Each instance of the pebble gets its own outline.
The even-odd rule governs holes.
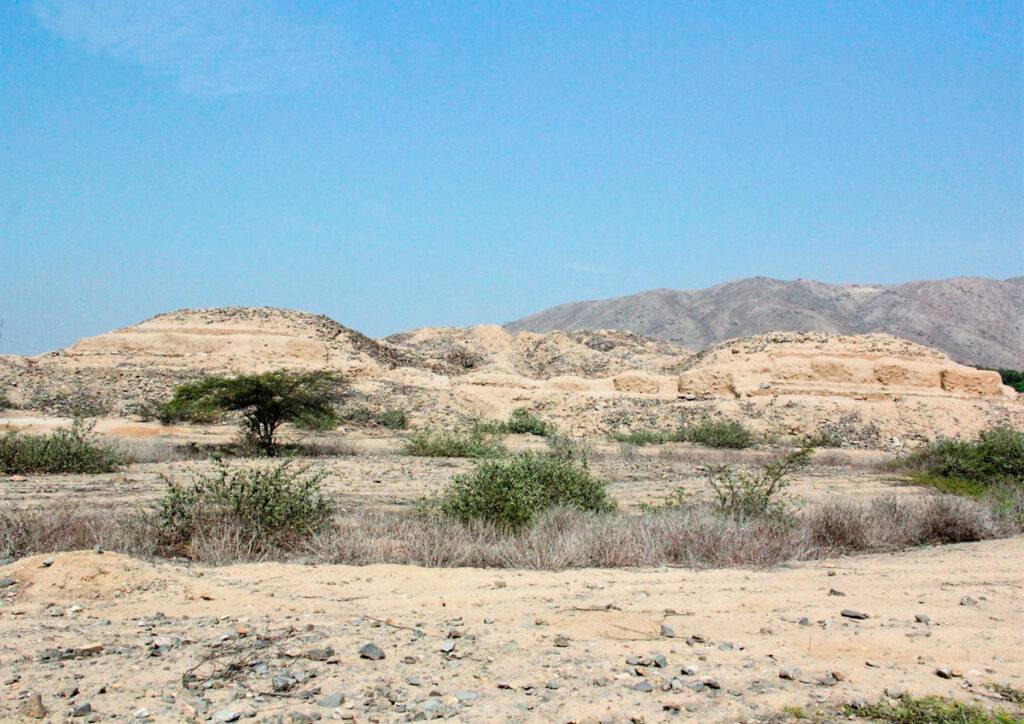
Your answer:
[[[221,710],[214,713],[211,720],[215,722],[233,722],[238,721],[241,717],[241,711],[226,709],[225,710]]]
[[[334,693],[322,698],[317,702],[319,706],[327,708],[336,708],[342,706],[346,699],[344,693]]]
[[[92,708],[90,702],[86,702],[76,706],[72,711],[72,717],[76,718],[86,716],[92,712]]]
[[[361,658],[377,661],[386,658],[386,655],[383,650],[375,644],[371,642],[366,644],[358,650]]]
[[[32,692],[22,706],[20,710],[21,715],[30,718],[43,719],[47,714],[47,710],[42,701],[40,693]]]
[[[850,609],[843,609],[841,612],[841,616],[847,618],[857,620],[865,620],[869,618],[868,614],[856,610]]]

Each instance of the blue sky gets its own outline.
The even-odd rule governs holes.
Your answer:
[[[1004,278],[1024,274],[1024,64],[1020,2],[416,2],[192,1],[0,0],[0,319],[0,353],[36,353],[176,308],[237,304],[287,307],[319,312],[375,337],[416,326],[500,323],[567,301],[617,296],[659,287],[688,289],[754,275],[842,282],[889,283],[964,275]]]

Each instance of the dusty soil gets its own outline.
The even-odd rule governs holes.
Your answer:
[[[551,572],[370,566],[364,568],[271,563],[212,568],[165,561],[148,562],[97,550],[35,556],[0,565],[0,721],[22,721],[33,712],[50,721],[231,721],[306,722],[321,719],[385,722],[445,717],[464,722],[755,721],[786,706],[825,707],[902,692],[995,702],[991,682],[1024,689],[1024,537],[1006,540],[803,563],[767,570],[606,569]],[[356,454],[304,461],[329,471],[328,486],[344,508],[400,509],[441,488],[451,475],[471,468],[472,461],[399,456],[400,435],[350,432],[313,438]],[[210,464],[202,461],[138,462],[113,475],[17,476],[0,481],[0,509],[47,508],[67,503],[108,510],[149,504],[164,490],[164,477],[183,481]],[[678,485],[699,492],[703,463],[757,464],[776,451],[712,451],[687,445],[634,448],[592,438],[592,466],[623,507],[654,501]],[[801,500],[923,494],[878,469],[886,452],[832,449],[794,481],[792,493]],[[183,443],[226,442],[236,432],[231,426],[203,429],[101,419],[96,430],[142,459],[161,460]],[[35,430],[50,429],[67,421],[22,412],[5,422]],[[511,448],[543,447],[537,438],[511,436]]]
[[[985,698],[988,681],[1024,687],[1024,598],[1019,565],[1024,539],[1017,539],[807,563],[775,570],[581,570],[558,573],[374,566],[364,568],[263,564],[211,569],[142,561],[90,551],[31,557],[0,568],[0,579],[11,579],[0,599],[0,659],[4,673],[0,717],[12,721],[28,692],[38,692],[53,722],[88,702],[97,721],[113,717],[173,722],[214,715],[214,720],[310,721],[312,717],[386,722],[445,715],[460,721],[716,721],[745,721],[788,705],[831,705],[890,692]],[[362,658],[359,649],[371,642],[385,657]],[[955,668],[955,679],[936,676],[939,667]],[[869,615],[866,619],[845,618],[844,608]]]

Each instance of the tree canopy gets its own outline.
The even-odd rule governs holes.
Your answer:
[[[241,425],[246,436],[264,455],[273,456],[278,451],[274,436],[282,423],[296,421],[305,417],[336,418],[334,404],[340,397],[341,378],[337,373],[325,370],[302,373],[281,370],[277,371],[231,377],[214,376],[178,387],[172,399],[160,407],[160,419],[167,422],[181,420],[208,423],[227,411],[241,413]]]

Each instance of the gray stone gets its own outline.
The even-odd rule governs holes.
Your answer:
[[[92,712],[92,708],[90,702],[86,702],[76,706],[72,712],[72,717],[76,718],[86,716]]]
[[[794,667],[785,666],[779,669],[779,678],[787,680],[795,680],[799,678],[800,674],[800,670]]]
[[[334,649],[329,645],[322,647],[312,648],[304,652],[302,656],[307,659],[314,661],[327,661],[335,655]]]
[[[10,578],[0,579],[0,588],[4,588],[16,585],[16,581]]]
[[[288,677],[278,675],[273,677],[271,681],[273,691],[279,693],[289,691],[294,685],[294,681]]]
[[[368,643],[358,650],[360,655],[363,658],[375,661],[384,659],[386,656],[383,650],[374,643]]]
[[[345,696],[344,693],[333,693],[322,698],[317,702],[319,706],[327,708],[336,708],[342,706],[345,700]]]
[[[215,722],[233,722],[238,721],[241,717],[241,712],[236,710],[225,709],[217,711],[213,714],[211,720]]]
[[[450,639],[443,642],[440,647],[440,651],[443,653],[451,653],[456,647],[456,642]]]
[[[657,655],[653,657],[653,665],[658,668],[666,668],[668,665],[667,658],[663,655]]]
[[[915,614],[915,621],[920,623],[929,624],[931,620],[929,616],[925,614]]]
[[[674,638],[676,634],[673,628],[663,623],[660,628],[660,635],[667,638]]]
[[[43,704],[41,694],[32,691],[22,706],[20,710],[21,715],[30,718],[42,719],[46,717],[47,713],[47,709]]]
[[[868,614],[856,610],[850,609],[843,609],[841,612],[841,616],[847,618],[857,620],[865,620],[869,618]]]
[[[645,693],[649,693],[653,692],[654,688],[652,684],[646,680],[636,683],[633,688],[637,691]]]
[[[977,605],[977,601],[969,596],[963,596],[960,602],[960,606],[973,606]]]

